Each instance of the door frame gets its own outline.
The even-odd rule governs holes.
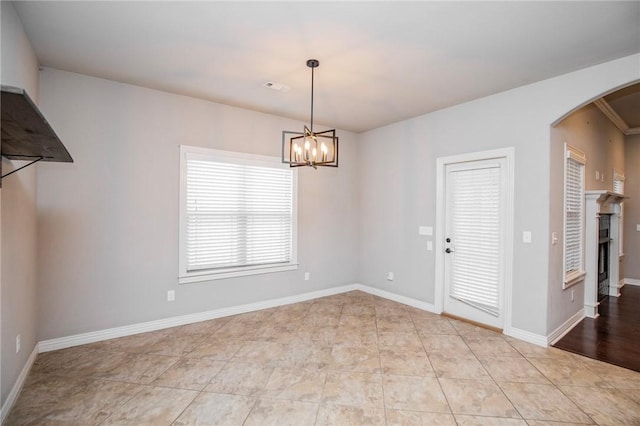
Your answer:
[[[435,260],[435,295],[434,300],[436,313],[442,313],[444,305],[444,278],[445,258],[444,253],[445,199],[446,165],[468,162],[505,158],[506,189],[505,210],[505,247],[503,260],[504,264],[503,315],[504,320],[503,333],[509,335],[512,327],[512,296],[513,272],[514,214],[514,163],[515,149],[511,147],[499,149],[461,154],[436,158],[436,209]]]

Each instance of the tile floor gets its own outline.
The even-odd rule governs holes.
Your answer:
[[[565,424],[640,425],[640,374],[553,348],[545,349],[480,328],[356,291],[276,308],[40,354],[5,424],[154,425],[398,425],[556,425]]]

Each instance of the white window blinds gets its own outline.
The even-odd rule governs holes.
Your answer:
[[[479,169],[463,170],[451,173],[450,179],[452,199],[451,218],[451,230],[453,245],[455,249],[451,266],[451,279],[450,296],[473,306],[495,316],[499,315],[500,251],[501,234],[500,223],[500,166]]]
[[[291,264],[294,259],[295,202],[294,195],[294,171],[279,164],[270,165],[263,162],[245,161],[235,158],[186,153],[183,203],[183,234],[182,273],[205,272],[214,273]]]
[[[566,161],[565,166],[565,236],[564,240],[565,244],[564,250],[565,256],[565,276],[579,273],[583,271],[583,237],[584,215],[584,169],[585,159],[583,154],[574,149],[567,147]]]
[[[613,192],[624,195],[624,183],[625,179],[624,174],[621,173],[615,170],[614,169],[613,176]]]

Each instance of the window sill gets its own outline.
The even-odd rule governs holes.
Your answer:
[[[565,279],[563,283],[563,289],[566,289],[574,285],[584,282],[584,279],[586,275],[586,272],[582,271],[583,272],[575,272],[565,276]]]
[[[288,265],[271,266],[249,267],[241,269],[238,268],[234,269],[215,272],[208,271],[196,272],[179,276],[178,279],[179,284],[185,284],[197,282],[208,281],[246,276],[272,273],[289,271],[298,269],[298,264],[286,264]]]

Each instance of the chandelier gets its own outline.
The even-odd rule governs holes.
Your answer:
[[[318,132],[314,132],[313,123],[314,91],[314,69],[319,66],[319,61],[315,59],[309,59],[306,63],[311,70],[311,115],[309,128],[305,124],[303,132],[297,132],[284,130],[282,133],[282,162],[288,164],[292,167],[308,166],[317,169],[318,166],[333,167],[338,167],[338,142],[339,138],[335,135],[335,129]]]

